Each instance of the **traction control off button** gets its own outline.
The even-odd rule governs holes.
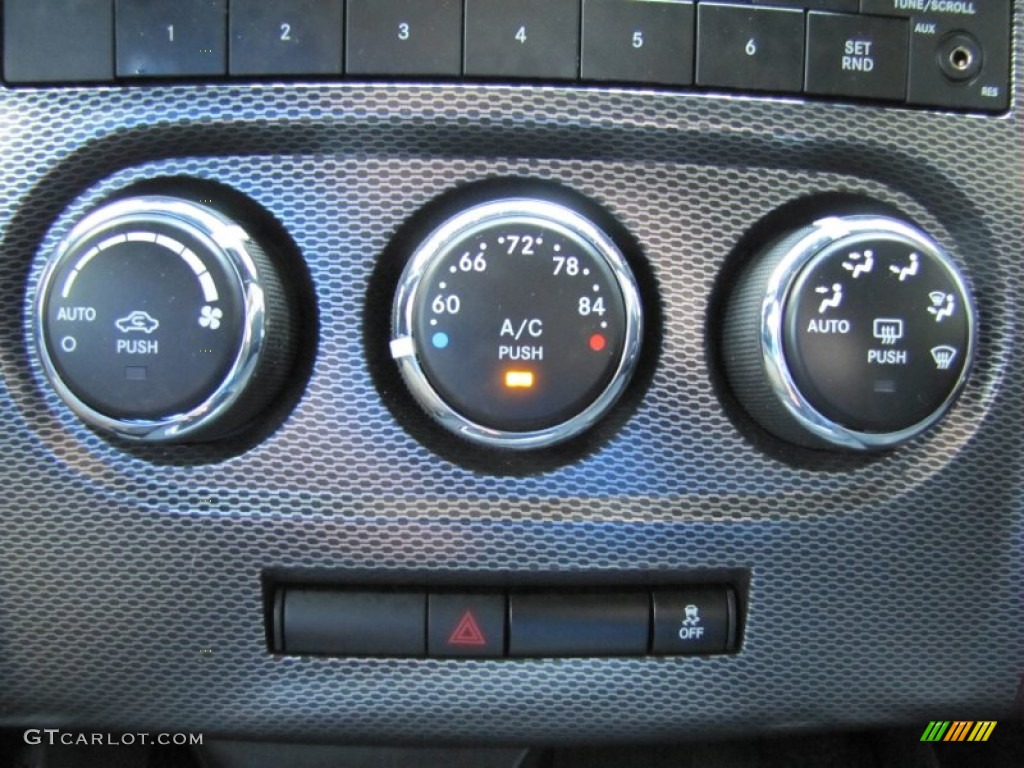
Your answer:
[[[727,588],[705,587],[671,591],[654,591],[653,596],[653,634],[652,653],[662,655],[720,653],[734,648],[736,631],[736,611],[734,594]]]

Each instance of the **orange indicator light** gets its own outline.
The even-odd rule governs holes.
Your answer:
[[[532,388],[535,382],[535,378],[533,372],[527,371],[520,371],[512,370],[505,373],[505,386],[508,388],[516,388],[525,389]]]
[[[589,346],[593,351],[598,352],[604,349],[606,345],[606,339],[602,334],[596,333],[589,338]]]

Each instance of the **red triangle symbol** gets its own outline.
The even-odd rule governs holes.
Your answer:
[[[487,641],[471,611],[467,610],[463,615],[448,639],[448,644],[454,646],[483,646],[487,644]]]

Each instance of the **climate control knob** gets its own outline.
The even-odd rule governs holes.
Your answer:
[[[584,431],[610,409],[630,379],[638,358],[642,321],[639,295],[633,275],[619,247],[604,231],[579,213],[559,203],[539,199],[505,198],[478,204],[443,222],[413,253],[398,286],[393,310],[391,352],[413,396],[443,427],[471,441],[497,447],[523,449],[552,445]]]
[[[952,258],[921,230],[893,218],[873,216],[828,217],[781,239],[752,261],[741,276],[727,305],[723,338],[726,372],[737,398],[755,420],[782,439],[812,447],[835,446],[860,451],[895,446],[927,430],[945,414],[965,384],[975,349],[973,301]]]
[[[56,250],[45,268],[36,300],[36,342],[44,371],[60,397],[87,424],[122,437],[150,441],[196,441],[216,439],[245,427],[281,388],[294,358],[294,321],[282,277],[274,260],[239,224],[214,207],[178,197],[146,196],[120,200],[103,206],[82,220]]]

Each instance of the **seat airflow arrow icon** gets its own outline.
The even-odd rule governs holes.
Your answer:
[[[448,639],[448,644],[452,646],[483,646],[488,643],[476,620],[471,610],[467,610],[463,615],[451,634]]]

